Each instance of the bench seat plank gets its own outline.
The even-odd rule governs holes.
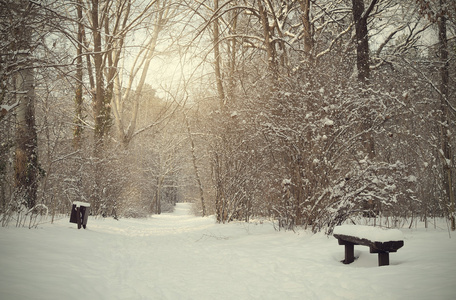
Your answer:
[[[400,230],[396,229],[386,229],[378,227],[358,225],[343,225],[335,227],[333,232],[334,234],[352,236],[362,239],[365,239],[370,241],[383,242],[403,240],[404,239],[403,234]]]
[[[336,234],[332,235],[339,240],[339,245],[343,245],[344,241],[352,243],[355,245],[362,245],[367,246],[374,250],[379,251],[395,252],[402,247],[403,247],[404,243],[402,240],[397,241],[379,242],[372,241],[365,239],[352,236]],[[373,253],[378,253],[376,252],[370,252]]]

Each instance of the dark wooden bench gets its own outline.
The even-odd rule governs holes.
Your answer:
[[[85,230],[87,224],[88,218],[90,211],[90,204],[88,203],[76,201],[72,203],[72,208],[70,216],[70,223],[75,223],[78,225],[78,229],[82,228],[80,227],[82,226]]]
[[[370,248],[370,253],[378,253],[378,265],[380,266],[389,265],[389,252],[395,252],[402,247],[403,247],[404,243],[402,234],[403,233],[396,229],[382,229],[377,227],[353,225],[354,226],[346,225],[335,227],[333,234],[334,237],[338,239],[338,243],[345,246],[345,258],[343,261],[344,264],[348,264],[353,262],[355,258],[354,255],[354,245],[363,245]]]

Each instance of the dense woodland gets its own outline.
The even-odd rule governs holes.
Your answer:
[[[280,229],[304,228],[331,233],[333,226],[361,217],[372,218],[387,226],[412,226],[416,221],[430,222],[434,218],[447,218],[450,227],[455,230],[456,62],[456,2],[449,0],[229,0],[0,0],[0,219],[3,226],[33,226],[43,214],[51,219],[69,212],[73,201],[90,202],[92,215],[117,218],[142,217],[169,211],[177,201],[192,201],[199,215],[215,215],[219,223],[263,217],[273,220]]]

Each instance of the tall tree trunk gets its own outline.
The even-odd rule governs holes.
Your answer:
[[[34,78],[33,69],[30,68],[20,71],[16,79],[16,88],[19,93],[17,96],[20,102],[19,106],[16,111],[17,112],[16,119],[16,142],[15,161],[16,187],[21,194],[26,204],[27,208],[33,208],[36,203],[38,162],[37,155],[37,136],[35,124],[35,101]]]
[[[203,188],[202,183],[200,178],[196,159],[194,141],[191,132],[189,123],[187,118],[185,115],[185,118],[188,134],[191,144],[191,149],[192,159],[195,175],[199,190],[202,209],[202,217],[206,216],[206,208],[205,204]]]
[[[369,51],[367,20],[378,0],[372,0],[368,8],[365,11],[364,0],[352,0],[353,8],[352,10],[355,24],[356,38],[358,81],[363,85],[368,85],[370,78]],[[369,108],[365,106],[365,114],[361,130],[364,131],[363,138],[364,147],[369,158],[372,159],[375,157],[375,143],[371,132],[372,120],[369,114]]]
[[[232,38],[229,44],[228,49],[228,54],[229,60],[228,65],[229,69],[228,88],[228,98],[231,103],[236,103],[235,86],[236,61],[237,57],[236,58],[237,52],[237,38]],[[229,33],[234,36],[237,34],[238,11],[236,9],[231,17],[230,29]]]
[[[101,34],[101,27],[99,23],[99,7],[100,5],[98,0],[92,0],[92,6],[91,15],[92,21],[93,47],[94,51],[93,55],[95,76],[95,88],[93,98],[93,111],[95,124],[94,129],[94,155],[95,159],[94,166],[94,190],[92,194],[93,198],[94,211],[103,215],[107,214],[106,206],[103,202],[103,172],[104,144],[105,122],[104,107],[105,94],[104,83],[102,43]]]
[[[32,37],[30,28],[23,24],[17,34],[17,49],[18,61],[28,64],[22,66],[15,76],[16,94],[17,100],[19,104],[16,111],[16,139],[15,162],[15,185],[22,203],[29,209],[34,207],[36,203],[37,191],[38,158],[37,157],[37,134],[35,124],[35,88],[34,72],[30,60],[30,51]],[[21,2],[24,13],[23,17],[30,17],[30,15],[25,11],[31,9],[28,3]]]
[[[357,62],[358,80],[363,83],[368,83],[370,77],[369,60],[369,52],[368,35],[367,20],[371,11],[375,5],[378,0],[372,0],[372,1],[367,11],[365,11],[364,0],[352,0],[353,8],[353,14],[355,25],[356,34],[357,52]]]
[[[221,58],[220,54],[219,23],[218,17],[217,15],[219,7],[219,0],[214,0],[214,12],[216,13],[214,22],[213,23],[213,44],[214,48],[215,70],[216,82],[219,99],[220,104],[220,108],[223,112],[225,105],[225,96],[222,79],[221,72]]]
[[[156,214],[161,214],[161,199],[162,195],[161,191],[165,176],[164,174],[159,174],[157,177],[157,188],[155,196],[152,204],[153,208],[153,212]]]
[[[103,138],[105,131],[105,124],[104,107],[103,109],[105,96],[103,68],[104,64],[103,59],[102,47],[101,30],[99,22],[99,0],[92,0],[92,31],[93,35],[94,51],[93,55],[94,57],[95,79],[94,111],[95,129],[94,138],[95,136],[95,149],[101,151],[101,147],[103,146]]]
[[[82,117],[83,103],[82,91],[83,89],[83,74],[82,69],[83,59],[82,55],[83,49],[83,27],[82,20],[83,16],[82,11],[82,0],[78,0],[76,7],[77,11],[78,25],[77,41],[78,43],[77,48],[76,69],[76,79],[75,104],[75,125],[73,141],[75,148],[79,148],[83,129],[82,123],[83,115]]]
[[[303,27],[303,35],[304,47],[304,51],[310,61],[311,59],[312,52],[313,46],[313,42],[311,29],[310,14],[310,0],[300,0],[300,5],[302,13],[301,16]]]
[[[269,20],[267,12],[262,2],[264,0],[258,0],[258,9],[262,26],[264,42],[267,54],[268,67],[270,72],[272,73],[274,78],[276,78],[278,74],[276,58],[276,54],[274,45],[271,40],[271,29],[269,24]]]
[[[449,215],[451,223],[451,228],[454,232],[456,228],[455,219],[455,203],[453,187],[453,182],[451,166],[452,155],[451,150],[449,130],[450,120],[450,113],[447,102],[447,98],[449,95],[449,69],[448,50],[447,27],[447,19],[444,13],[442,13],[438,21],[439,50],[441,67],[440,68],[441,85],[440,89],[441,105],[441,153],[443,157],[443,182],[449,210]],[[443,1],[440,0],[440,7],[443,8]]]

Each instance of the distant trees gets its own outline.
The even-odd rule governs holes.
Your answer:
[[[158,127],[166,124],[175,106],[157,97],[153,88],[145,88],[149,66],[156,53],[157,44],[162,52],[173,43],[167,42],[160,46],[159,33],[167,31],[166,26],[171,25],[179,6],[170,1],[153,1],[149,3],[126,0],[98,1],[51,1],[34,2],[26,1],[4,1],[0,3],[2,19],[1,68],[1,193],[1,219],[4,225],[9,223],[18,211],[15,196],[28,191],[24,198],[25,213],[35,206],[53,215],[67,211],[72,200],[92,201],[93,213],[109,216],[123,215],[129,211],[121,201],[132,182],[139,179],[128,175],[149,176],[145,173],[137,174],[128,164],[128,156],[138,155],[138,149],[127,149],[133,137],[150,131],[156,133]],[[170,169],[174,175],[161,175],[160,180],[141,180],[156,197],[135,196],[149,199],[143,214],[161,211],[160,202],[168,197],[174,199],[165,209],[170,209],[176,200],[176,187],[178,170]],[[143,116],[138,110],[147,102],[156,104],[149,116]],[[130,63],[130,53],[134,53],[137,58],[129,74],[123,66]],[[163,152],[156,146],[148,147],[146,152]],[[152,134],[148,144],[162,143]],[[24,88],[14,86],[26,84]],[[151,164],[152,169],[159,166]],[[16,122],[20,127],[12,126]]]
[[[148,3],[142,3],[138,1],[113,1],[93,1],[89,3],[76,3],[78,34],[78,50],[83,46],[83,51],[77,57],[79,64],[81,55],[85,54],[90,87],[89,91],[93,99],[94,145],[94,167],[95,185],[91,194],[94,210],[104,215],[116,215],[116,205],[115,197],[106,195],[106,186],[110,179],[106,178],[105,166],[108,159],[106,151],[109,136],[116,135],[116,139],[126,149],[136,134],[154,126],[154,121],[139,130],[137,129],[139,104],[143,95],[143,89],[151,61],[156,56],[155,52],[160,34],[174,16],[176,10],[171,1],[152,1]],[[124,69],[125,63],[129,58],[125,57],[128,47],[135,49],[135,57],[128,74]],[[131,44],[136,34],[143,37],[138,44]],[[85,28],[90,29],[90,36],[86,34]],[[116,133],[111,132],[114,124]],[[76,98],[80,99],[77,91]],[[82,44],[80,38],[82,34]]]
[[[140,7],[135,12],[134,1],[93,1],[82,5],[78,2],[75,7],[79,16],[87,16],[87,18],[77,18],[78,26],[86,26],[90,31],[90,37],[83,36],[85,52],[87,52],[88,68],[90,83],[90,90],[93,101],[94,142],[95,172],[95,183],[92,195],[93,199],[94,210],[105,215],[115,215],[115,209],[116,203],[104,195],[105,176],[103,166],[106,159],[104,152],[106,138],[109,134],[112,123],[111,109],[115,108],[119,130],[123,130],[122,120],[116,104],[122,100],[114,98],[114,88],[121,75],[119,68],[125,48],[124,44],[128,38],[143,21],[147,21],[156,1]],[[78,36],[83,32],[79,28]],[[132,125],[134,130],[135,119]],[[78,44],[78,49],[82,46]]]

